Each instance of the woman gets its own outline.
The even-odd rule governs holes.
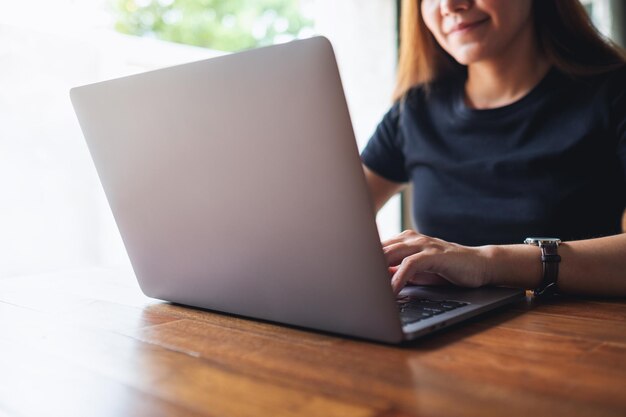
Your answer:
[[[568,293],[614,296],[626,296],[626,234],[622,234],[621,221],[626,205],[626,68],[624,52],[602,38],[593,27],[578,0],[404,0],[400,58],[394,106],[384,118],[362,154],[367,181],[377,210],[407,183],[413,183],[415,224],[420,233],[409,230],[383,243],[396,294],[408,283],[425,284],[451,283],[469,287],[497,285],[536,289],[537,294],[549,288]],[[528,236],[557,236],[563,243],[549,241],[539,246],[522,244]]]

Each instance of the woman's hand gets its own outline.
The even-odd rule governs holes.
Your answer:
[[[489,247],[467,247],[423,235],[411,230],[407,230],[393,238],[382,242],[384,252],[392,277],[391,282],[393,290],[397,294],[408,283],[419,285],[434,285],[448,283],[466,287],[478,287],[488,284],[488,271]]]

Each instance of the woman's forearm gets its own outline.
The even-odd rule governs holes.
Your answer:
[[[626,296],[626,234],[622,234],[608,237],[562,243],[558,249],[561,260],[559,267],[558,284],[558,291],[564,293],[607,296]],[[519,245],[491,246],[484,247],[491,265],[488,271],[487,282],[493,285],[499,285],[532,289],[538,286],[542,279],[541,251],[539,247],[521,244]]]

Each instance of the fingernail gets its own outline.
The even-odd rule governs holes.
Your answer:
[[[393,279],[392,277],[391,284],[393,292],[397,294],[398,290],[397,292],[398,283],[398,279],[394,277]]]

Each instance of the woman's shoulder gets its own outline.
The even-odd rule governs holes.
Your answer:
[[[596,97],[610,113],[616,111],[623,114],[626,104],[626,63],[620,67],[591,77],[590,82]]]
[[[565,101],[572,104],[582,102],[586,103],[586,107],[593,111],[598,111],[603,114],[607,112],[612,112],[620,107],[626,105],[626,64],[606,71],[599,71],[594,74],[574,76],[567,73],[556,68],[553,68],[549,84],[553,86],[549,90],[552,95],[556,96],[558,100]]]
[[[608,70],[599,72],[591,75],[575,77],[570,77],[570,82],[586,86],[595,90],[596,91],[602,91],[611,94],[622,94],[626,88],[626,62],[623,64],[615,68]]]
[[[614,94],[618,94],[623,95],[626,93],[626,63],[619,68],[611,71],[606,74],[604,82],[607,87],[608,91]]]

